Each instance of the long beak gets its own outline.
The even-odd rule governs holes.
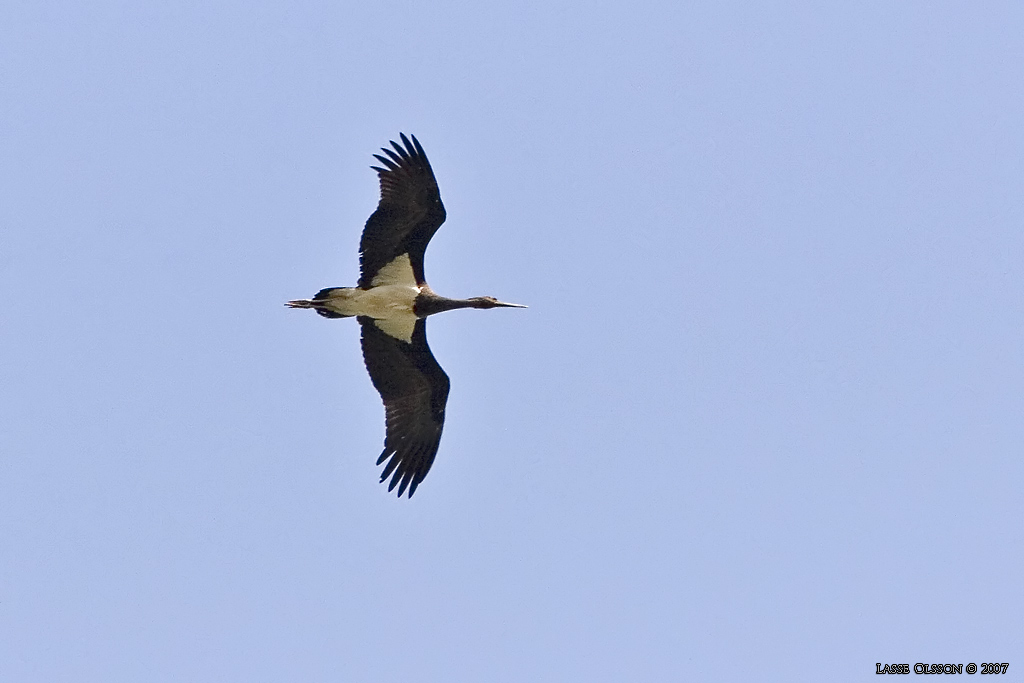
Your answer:
[[[524,308],[528,308],[528,306],[519,304],[502,302],[498,301],[494,303],[496,307],[507,307]]]

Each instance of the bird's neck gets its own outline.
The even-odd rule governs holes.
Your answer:
[[[420,317],[424,317],[446,311],[465,308],[481,308],[485,307],[484,302],[478,299],[452,299],[440,296],[430,291],[427,293],[422,292],[416,301],[415,312]]]

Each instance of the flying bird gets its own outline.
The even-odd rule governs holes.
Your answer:
[[[526,307],[486,296],[466,299],[449,299],[433,292],[424,278],[424,255],[427,245],[446,217],[435,176],[417,137],[400,134],[401,144],[389,141],[393,149],[382,148],[383,155],[373,155],[383,166],[372,166],[379,176],[380,196],[378,207],[368,219],[360,241],[360,276],[357,287],[322,288],[312,299],[287,301],[286,307],[312,309],[325,318],[356,317],[361,327],[363,359],[372,382],[385,406],[386,430],[384,448],[376,463],[385,464],[380,481],[389,479],[389,493],[397,486],[399,498],[407,491],[410,498],[430,469],[439,447],[450,383],[427,344],[425,317],[458,308]]]

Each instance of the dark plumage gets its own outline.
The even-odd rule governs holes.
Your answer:
[[[377,466],[388,461],[380,476],[383,483],[390,475],[389,491],[398,486],[398,496],[402,495],[408,485],[410,497],[430,469],[439,446],[450,385],[449,379],[432,354],[427,343],[424,319],[417,320],[411,343],[406,343],[388,335],[377,328],[372,319],[360,317],[364,361],[372,382],[382,398],[386,412],[386,437],[383,451],[377,461]]]
[[[426,283],[423,264],[425,248],[446,217],[433,171],[417,138],[400,135],[402,144],[391,141],[393,149],[383,148],[384,155],[374,155],[382,165],[371,167],[379,173],[381,197],[377,208],[367,221],[360,243],[360,275],[358,287],[324,288],[311,299],[286,302],[292,308],[311,308],[326,318],[357,317],[361,327],[364,360],[372,382],[382,398],[386,414],[385,446],[376,464],[384,464],[381,481],[389,480],[389,492],[397,486],[399,498],[407,491],[410,498],[431,467],[440,443],[450,382],[426,343],[426,316],[459,308],[525,307],[486,297],[452,300],[435,294]]]
[[[377,208],[366,223],[360,243],[361,276],[359,280],[359,288],[370,288],[373,276],[396,256],[405,253],[409,254],[417,284],[425,284],[423,260],[427,244],[447,217],[432,169],[418,140],[412,135],[412,142],[403,134],[399,135],[405,147],[390,141],[395,151],[385,148],[381,150],[388,156],[374,155],[385,167],[371,166],[378,172],[381,197]]]

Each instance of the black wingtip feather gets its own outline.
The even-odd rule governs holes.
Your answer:
[[[403,143],[405,148],[410,156],[417,156],[419,150],[417,149],[418,145],[411,144],[409,139],[404,133],[400,133],[400,137]],[[415,140],[415,136],[413,136],[413,140]]]
[[[397,452],[388,463],[383,471],[381,475],[381,481],[387,478],[392,472],[396,470],[401,462],[400,458],[399,458]]]
[[[396,171],[400,168],[399,164],[394,161],[390,159],[377,154],[372,155],[387,167],[390,171]],[[386,152],[389,150],[382,150]]]
[[[406,159],[410,157],[410,151],[393,141],[390,141],[390,143],[395,149],[401,158]],[[391,152],[385,148],[385,151]]]
[[[398,497],[401,497],[405,491],[413,476],[414,471],[410,469],[411,470],[406,471],[401,481],[399,486]]]
[[[413,146],[418,156],[425,157],[425,152],[417,139],[413,134],[412,138]]]
[[[378,466],[390,457],[380,476],[380,483],[387,482],[389,494],[397,488],[397,496],[407,495],[411,497],[425,477],[429,464],[422,461],[421,459],[427,449],[420,447],[414,447],[413,449],[400,455],[397,451],[386,448],[377,461]]]

